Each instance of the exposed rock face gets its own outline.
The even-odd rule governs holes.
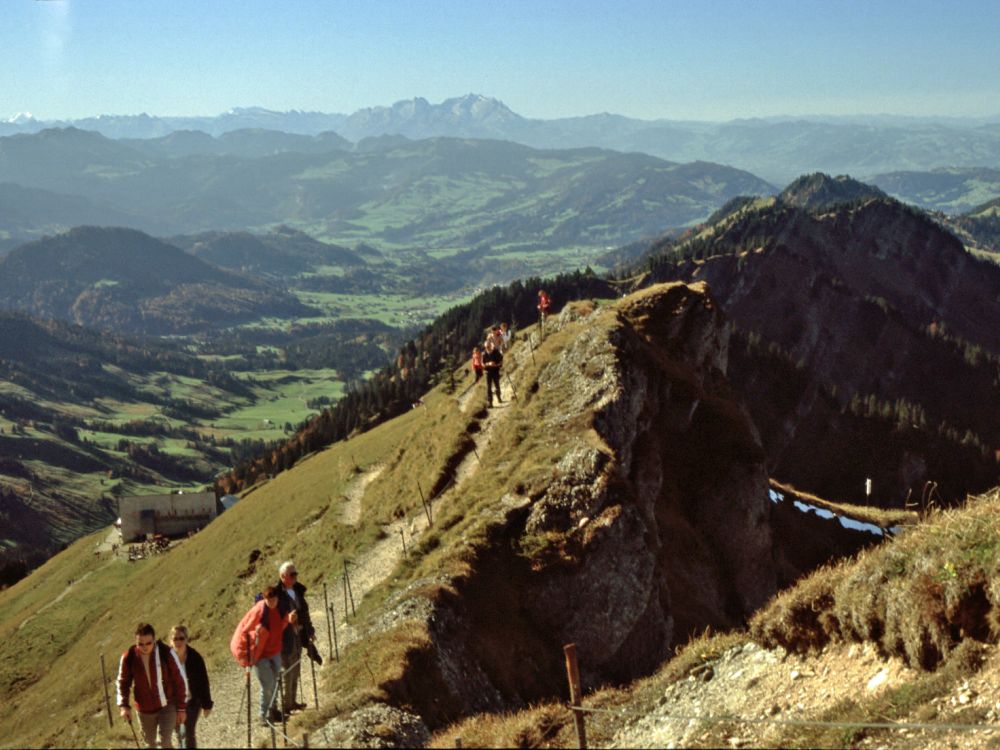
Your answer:
[[[831,499],[857,503],[865,477],[874,477],[878,503],[902,507],[908,493],[918,497],[926,481],[938,481],[942,495],[951,500],[996,484],[998,473],[991,449],[1000,444],[1000,401],[995,369],[983,355],[1000,355],[1000,269],[966,253],[959,241],[921,213],[886,198],[867,198],[856,184],[848,195],[860,198],[858,203],[830,207],[823,203],[851,185],[814,176],[795,183],[803,205],[813,206],[812,196],[826,207],[808,211],[781,203],[725,217],[698,236],[697,257],[663,264],[654,275],[657,280],[705,281],[743,340],[756,338],[755,351],[746,346],[732,349],[730,375],[746,400],[767,452],[769,472],[776,478]],[[848,411],[853,399],[871,401],[867,410]]]
[[[728,328],[703,286],[676,285],[655,287],[626,299],[616,311],[600,311],[579,324],[581,331],[558,360],[541,373],[538,385],[572,395],[566,411],[588,410],[603,447],[589,446],[585,435],[574,436],[553,482],[530,507],[524,533],[558,532],[569,538],[575,563],[540,568],[532,578],[527,602],[532,615],[557,641],[578,644],[592,679],[623,679],[653,669],[694,630],[737,624],[776,590],[763,453],[745,411],[734,402],[725,380]],[[552,415],[553,430],[566,413]]]

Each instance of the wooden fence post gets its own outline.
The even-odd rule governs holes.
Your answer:
[[[324,580],[323,589],[325,610],[328,615],[328,658],[332,659],[334,654],[333,643],[331,636],[332,610],[329,604],[328,595],[327,584]]]
[[[571,709],[581,707],[581,690],[576,645],[569,644],[564,646],[564,650],[570,694],[570,703]],[[587,746],[585,726],[583,713],[578,710],[572,710],[578,738],[578,747],[584,750]]]
[[[347,559],[345,558],[343,562],[344,566],[345,594],[350,596],[351,617],[356,616],[355,605],[353,598],[353,592],[350,584]],[[347,602],[345,598],[345,615],[346,611]]]
[[[339,648],[337,638],[336,626],[334,609],[332,605],[328,609],[329,622],[332,623],[333,633],[333,643],[334,653],[337,661],[339,661]]]
[[[428,521],[429,526],[432,525],[432,516],[431,511],[423,493],[419,480],[417,483],[418,489],[421,499]]]
[[[104,690],[107,713],[109,724],[109,728],[113,728],[114,724],[113,723],[108,686],[108,682],[106,674],[104,653],[103,652],[100,656],[102,679]]]

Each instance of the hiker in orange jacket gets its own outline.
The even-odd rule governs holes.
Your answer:
[[[472,353],[471,366],[475,376],[474,382],[478,383],[482,376],[483,372],[482,353],[479,346],[474,346]]]
[[[280,710],[274,705],[282,666],[281,657],[284,631],[287,625],[297,623],[298,617],[295,609],[282,613],[278,608],[280,590],[277,586],[269,586],[264,591],[262,597],[263,605],[260,621],[255,630],[255,643],[264,642],[260,657],[254,665],[261,687],[259,713],[261,724],[268,721],[277,722],[281,720]],[[254,606],[261,607],[261,602]]]

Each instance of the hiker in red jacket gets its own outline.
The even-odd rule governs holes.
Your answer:
[[[544,289],[538,289],[538,313],[541,317],[543,324],[545,321],[545,316],[549,314],[549,308],[552,304],[548,294],[546,294]]]
[[[482,376],[483,372],[482,353],[479,346],[474,346],[472,353],[471,366],[475,376],[474,382],[478,383]]]
[[[268,586],[263,593],[263,600],[254,606],[261,608],[260,619],[254,633],[256,643],[264,642],[260,657],[254,665],[261,687],[259,713],[261,723],[266,724],[268,719],[273,722],[281,722],[282,714],[275,704],[278,682],[282,667],[281,654],[285,627],[298,621],[298,616],[295,610],[286,611],[283,615],[278,608],[280,589],[276,586]]]
[[[117,682],[117,702],[122,718],[131,724],[132,718],[129,694],[134,688],[134,704],[138,710],[141,729],[148,748],[157,747],[157,729],[159,732],[161,747],[172,748],[172,738],[174,727],[186,720],[186,687],[180,666],[166,644],[156,641],[153,626],[147,623],[140,623],[135,630],[135,645],[129,648],[121,657]]]

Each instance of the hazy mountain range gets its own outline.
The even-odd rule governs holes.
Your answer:
[[[619,244],[703,219],[735,194],[774,192],[771,185],[745,171],[708,163],[679,164],[643,154],[591,149],[539,150],[506,141],[436,138],[417,141],[395,138],[371,139],[354,148],[335,135],[299,136],[261,130],[232,132],[215,139],[203,134],[178,133],[150,140],[114,140],[94,132],[65,127],[0,138],[0,237],[12,244],[81,224],[118,224],[161,235],[260,228],[283,224],[341,243],[373,242],[398,247],[467,249],[486,245],[540,249]]]
[[[390,105],[362,109],[348,115],[297,111],[277,112],[257,107],[235,108],[215,117],[160,117],[148,115],[106,115],[69,121],[44,121],[22,114],[0,123],[0,135],[36,132],[45,128],[71,126],[98,132],[110,138],[148,139],[162,137],[178,131],[200,131],[213,137],[241,129],[265,129],[310,136],[332,131],[351,142],[386,135],[402,135],[412,139],[435,137],[487,138],[512,141],[537,148],[601,147],[622,151],[638,151],[676,162],[711,161],[749,170],[771,181],[783,183],[802,173],[816,171],[868,176],[881,172],[963,166],[1000,167],[1000,117],[981,119],[873,116],[841,117],[796,117],[738,120],[720,123],[665,120],[641,120],[607,113],[549,120],[522,117],[497,99],[471,94],[433,104],[420,97]]]

